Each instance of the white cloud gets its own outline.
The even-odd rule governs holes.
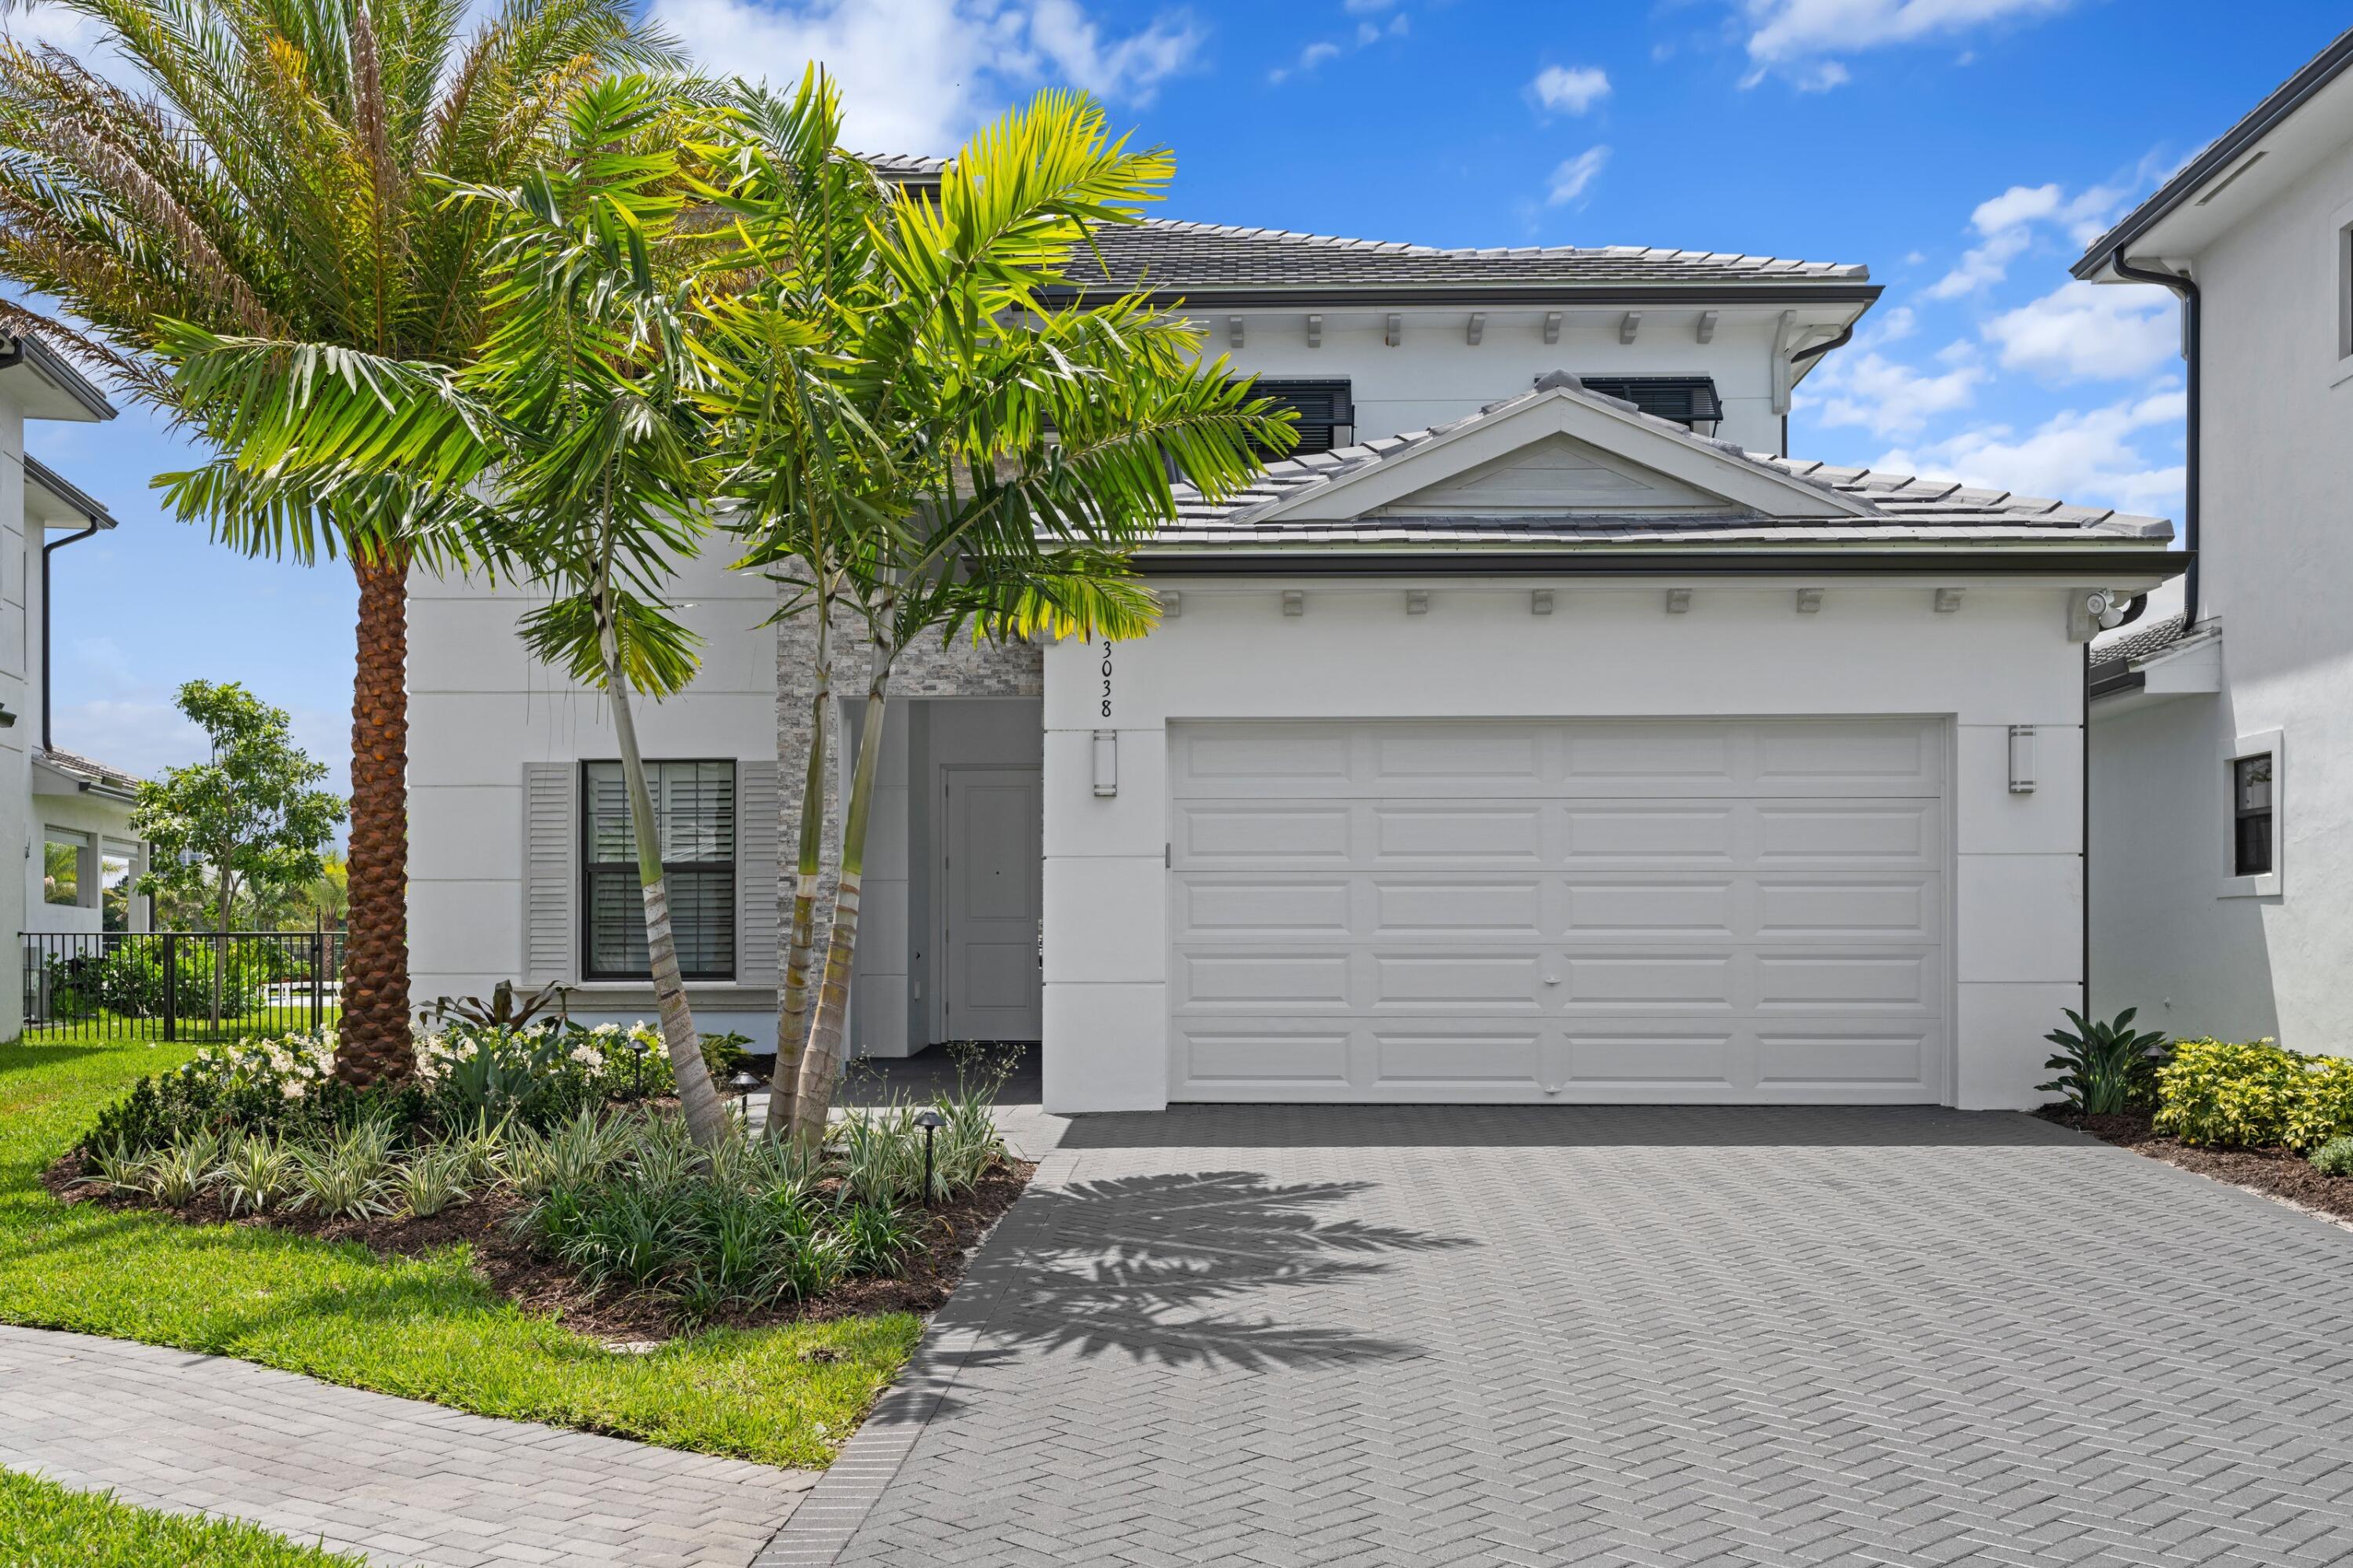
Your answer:
[[[2100,285],[2072,280],[2051,293],[1988,321],[1981,330],[1989,342],[1998,346],[2001,366],[2071,379],[2118,379],[2144,375],[2177,355],[2179,344],[2175,298],[2161,288]]]
[[[1048,82],[1075,86],[1117,102],[1148,103],[1162,81],[1192,63],[1203,37],[1187,11],[1162,11],[1145,26],[1108,37],[1096,17],[1075,0],[657,0],[653,15],[674,29],[695,56],[712,69],[784,84],[793,82],[810,60],[822,63],[841,85],[849,143],[874,152],[945,153],[1012,96]]]
[[[1941,374],[1926,374],[1869,351],[1852,361],[1824,366],[1808,383],[1803,400],[1817,404],[1819,420],[1828,426],[1862,426],[1883,437],[1919,430],[1930,418],[1969,407],[1987,374],[1974,363],[1958,363]]]
[[[1769,73],[1782,74],[1801,88],[1820,90],[1846,81],[1849,74],[1835,57],[1873,48],[1926,42],[1992,24],[2036,19],[2065,9],[2071,0],[1740,0],[1741,14],[1750,29],[1746,47],[1753,69],[1742,85],[1753,85]]]
[[[2170,388],[2087,411],[2063,411],[2023,436],[2000,424],[1974,429],[1917,449],[1889,450],[1872,466],[2078,503],[2108,504],[2167,516],[2179,514],[2184,472],[2180,462],[2150,458],[2139,449],[2142,436],[2159,431],[2175,440],[2187,404],[2179,388]]]
[[[1861,345],[1871,346],[1898,341],[1911,336],[1916,330],[1916,315],[1910,306],[1898,306],[1876,314],[1857,336]]]
[[[2014,185],[1973,208],[1970,224],[1982,241],[1968,251],[1955,267],[1927,291],[1930,298],[1947,299],[1970,294],[2006,279],[2009,263],[2030,248],[2044,228],[2060,228],[2077,247],[2094,238],[2123,194],[2116,186],[2091,186],[2070,199],[2056,183],[2032,186]]]
[[[1605,69],[1592,67],[1566,68],[1556,65],[1547,67],[1532,80],[1529,90],[1544,110],[1580,116],[1610,93],[1612,88]]]
[[[1576,201],[1584,195],[1606,166],[1611,151],[1607,145],[1597,145],[1559,164],[1552,174],[1547,196],[1547,205],[1559,206]]]

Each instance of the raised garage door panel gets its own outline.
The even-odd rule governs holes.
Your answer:
[[[1171,1091],[1177,1099],[1935,1101],[1942,1097],[1949,1030],[1945,726],[1915,720],[1662,721],[1188,723],[1171,726]]]

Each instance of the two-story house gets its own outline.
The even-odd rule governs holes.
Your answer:
[[[49,590],[62,549],[117,524],[106,509],[56,471],[26,454],[24,434],[27,420],[101,421],[115,416],[105,397],[69,361],[33,338],[0,339],[0,853],[21,865],[18,877],[0,877],[0,917],[24,983],[0,986],[0,1038],[13,1038],[40,1008],[47,960],[79,954],[106,928],[144,929],[148,901],[134,889],[146,868],[145,849],[131,833],[130,819],[136,778],[56,745],[50,673],[56,630]]]
[[[2343,980],[2353,943],[2353,630],[2334,587],[2353,569],[2353,31],[2308,63],[2089,248],[2073,270],[2097,282],[2162,282],[2183,296],[2191,404],[2185,524],[2193,569],[2139,621],[2100,640],[2092,673],[2093,1000],[2102,1011],[2137,1005],[2149,1023],[2179,1034],[2274,1035],[2294,1048],[2343,1053],[2353,1039],[2353,999]]]
[[[1302,445],[1243,497],[1186,511],[1140,557],[1163,620],[1137,641],[910,650],[889,713],[868,864],[853,1038],[875,1055],[967,1038],[1042,1040],[1048,1105],[1060,1110],[1158,1107],[1176,1099],[2033,1103],[2048,1027],[2083,995],[2083,651],[2105,613],[2176,570],[2168,523],[1944,482],[1824,467],[1785,451],[1789,392],[1876,298],[1862,268],[1643,248],[1461,249],[1161,220],[1103,233],[1088,289],[1141,289],[1183,310],[1239,368],[1300,409]],[[418,578],[412,605],[412,937],[417,995],[485,991],[501,978],[574,982],[575,1015],[651,1011],[608,726],[598,700],[531,661],[513,635],[523,597]],[[774,592],[702,560],[680,586],[708,653],[697,685],[638,721],[662,799],[681,950],[704,1026],[773,1034],[780,899],[786,897],[809,712],[807,621],[767,625]],[[901,158],[885,171],[920,187],[939,164]]]

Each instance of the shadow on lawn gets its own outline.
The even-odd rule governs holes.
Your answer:
[[[1297,1303],[1304,1316],[1363,1279],[1387,1272],[1393,1255],[1455,1250],[1476,1243],[1318,1214],[1370,1187],[1363,1181],[1280,1184],[1255,1171],[1228,1171],[1124,1178],[1031,1192],[1013,1212],[1005,1233],[983,1253],[960,1293],[997,1297],[975,1364],[1041,1351],[1113,1351],[1169,1366],[1224,1364],[1253,1371],[1370,1363],[1414,1357],[1420,1348],[1337,1326],[1238,1316],[1219,1308],[1266,1308],[1281,1299]]]

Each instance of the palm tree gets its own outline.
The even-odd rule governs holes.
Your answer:
[[[1176,478],[1213,498],[1238,491],[1260,471],[1259,451],[1291,445],[1290,419],[1199,353],[1199,333],[1134,294],[1074,308],[1047,309],[1045,292],[1070,282],[1095,225],[1133,223],[1175,172],[1166,150],[1132,151],[1108,135],[1102,110],[1082,95],[1048,92],[984,128],[951,162],[936,201],[829,175],[839,110],[829,85],[813,72],[790,102],[752,93],[734,122],[739,143],[712,161],[733,176],[716,192],[740,245],[708,263],[733,289],[712,305],[711,349],[723,496],[751,540],[744,564],[765,568],[785,587],[784,613],[847,614],[866,641],[865,721],[852,773],[828,948],[805,1041],[780,1042],[776,1106],[791,1105],[795,1136],[820,1139],[842,1048],[858,934],[864,847],[887,702],[899,653],[919,636],[1136,635],[1153,624],[1157,604],[1129,569],[1129,552],[1176,514]],[[815,787],[805,803],[784,1029],[805,1001],[807,917],[814,883]],[[818,689],[829,689],[831,644],[819,640]],[[786,1093],[787,1044],[799,1044],[796,1093]],[[808,776],[820,780],[821,712]]]
[[[444,184],[446,201],[490,215],[485,338],[459,369],[171,323],[157,354],[173,364],[181,401],[210,424],[238,482],[291,475],[318,500],[374,492],[394,475],[508,571],[550,596],[520,623],[526,647],[609,700],[645,912],[649,967],[682,1110],[697,1142],[712,1148],[724,1137],[727,1117],[702,1056],[671,931],[663,841],[636,733],[633,693],[662,697],[682,691],[697,671],[696,637],[674,617],[669,593],[709,527],[699,461],[707,423],[692,398],[702,381],[691,336],[695,254],[710,242],[678,225],[691,188],[683,152],[700,111],[670,84],[639,75],[597,80],[573,94],[547,161],[511,185]]]
[[[672,69],[678,54],[625,0],[510,0],[461,40],[467,0],[52,0],[100,25],[100,39],[148,85],[134,94],[66,53],[0,38],[0,274],[63,307],[55,316],[0,302],[0,327],[48,339],[101,364],[123,389],[213,438],[213,414],[188,407],[155,356],[166,322],[390,361],[458,365],[483,333],[482,288],[495,215],[478,204],[448,204],[436,174],[472,185],[511,185],[543,158],[569,103],[583,87],[614,68]],[[318,492],[296,473],[259,474],[224,459],[169,484],[177,512],[249,556],[346,558],[359,588],[341,1073],[356,1083],[405,1074],[410,1062],[406,906],[406,579],[412,565],[438,567],[473,556],[470,510],[399,475]]]

